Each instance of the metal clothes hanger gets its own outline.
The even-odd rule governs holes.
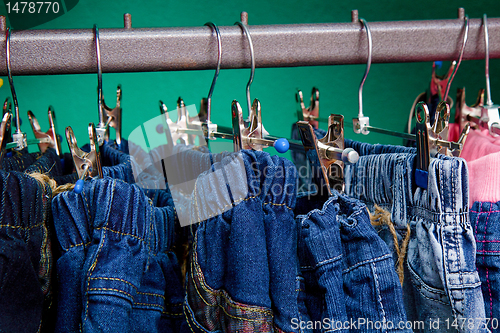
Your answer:
[[[55,120],[55,113],[52,106],[49,106],[48,110],[49,128],[48,132],[42,132],[41,127],[32,111],[28,111],[28,117],[34,134],[37,139],[45,139],[49,140],[49,143],[39,143],[38,145],[41,152],[45,152],[49,147],[55,149],[58,156],[62,156],[62,153],[59,134],[57,134]]]
[[[486,101],[485,105],[481,109],[481,120],[484,124],[483,128],[484,127],[488,129],[491,135],[496,136],[500,135],[500,115],[499,111],[500,105],[494,104],[491,98],[491,93],[489,73],[489,39],[487,23],[487,16],[485,13],[483,16],[484,33],[485,37],[485,67],[486,89]]]
[[[363,99],[362,90],[371,66],[372,52],[372,40],[370,28],[366,21],[362,18],[358,19],[363,25],[367,32],[368,46],[368,55],[367,66],[364,75],[360,84],[358,95],[359,103],[358,117],[353,119],[353,128],[355,133],[359,134],[361,133],[366,135],[371,131],[379,133],[398,137],[410,140],[418,140],[418,136],[411,134],[398,132],[375,127],[369,125],[369,118],[363,114]],[[444,100],[447,100],[450,86],[462,59],[463,51],[467,40],[468,30],[468,15],[465,18],[465,29],[464,40],[460,54],[458,63],[455,67],[451,78],[448,82],[446,91],[444,96]],[[462,144],[450,142],[447,141],[447,131],[434,140],[438,146],[460,151],[462,148]],[[448,107],[441,106],[441,112],[450,108]],[[446,133],[446,139],[444,137]]]
[[[113,108],[108,107],[105,103],[103,95],[102,80],[102,71],[101,60],[100,45],[99,30],[96,24],[93,28],[94,32],[95,45],[97,62],[98,86],[97,85],[98,99],[98,108],[99,122],[96,128],[97,138],[100,147],[103,145],[105,141],[109,140],[109,127],[114,127],[116,134],[116,140],[117,145],[121,145],[122,115],[121,103],[122,91],[120,84],[117,88],[117,97],[116,106]]]
[[[459,124],[461,129],[466,123],[470,122],[472,126],[484,129],[488,129],[491,135],[496,136],[500,135],[499,105],[494,104],[491,99],[491,94],[489,74],[489,40],[486,14],[483,15],[483,21],[485,40],[485,67],[486,89],[486,105],[484,102],[484,89],[480,90],[475,104],[471,106],[467,106],[465,102],[465,88],[457,90],[457,102],[455,122]]]
[[[265,147],[274,147],[280,153],[284,153],[290,148],[290,144],[287,139],[281,138],[270,139],[269,134],[265,129],[262,123],[261,106],[259,100],[255,99],[251,106],[250,103],[250,89],[254,78],[255,68],[255,58],[253,44],[251,36],[245,23],[241,21],[234,23],[241,28],[247,37],[251,58],[251,71],[249,80],[246,87],[246,94],[249,126],[245,126],[243,119],[241,105],[234,99],[231,106],[232,114],[233,140],[234,146],[234,151],[238,151],[242,149],[246,149],[261,150]]]
[[[14,107],[16,126],[16,130],[14,134],[12,134],[12,142],[6,144],[4,149],[9,149],[22,150],[28,146],[28,145],[44,143],[50,143],[50,140],[46,138],[42,139],[27,140],[26,133],[21,132],[21,123],[19,113],[19,109],[17,97],[15,90],[11,69],[10,52],[11,29],[7,28],[6,37],[6,63],[8,78],[11,90]]]

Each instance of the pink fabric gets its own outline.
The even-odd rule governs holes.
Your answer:
[[[469,206],[476,201],[487,202],[495,202],[500,201],[500,137],[496,138],[491,136],[487,130],[470,130],[460,157],[464,158],[467,162],[469,173]]]
[[[450,141],[457,142],[457,141],[459,138],[459,125],[455,123],[450,123],[448,127],[449,128],[448,137],[448,141]]]

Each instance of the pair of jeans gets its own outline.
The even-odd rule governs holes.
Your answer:
[[[296,169],[290,161],[264,152],[245,150],[225,157],[221,162],[213,164],[208,172],[197,179],[193,195],[191,215],[194,220],[204,220],[198,226],[192,248],[190,266],[186,278],[187,292],[184,307],[190,329],[194,332],[272,332],[299,332],[292,328],[292,318],[299,318],[298,285],[297,230],[293,211],[296,195]]]
[[[56,332],[184,332],[188,329],[182,312],[183,291],[177,259],[170,249],[175,240],[175,214],[168,192],[156,191],[154,197],[150,198],[138,187],[119,180],[106,178],[86,181],[81,194],[70,191],[57,195],[52,202],[55,229],[62,255],[57,259],[57,271],[59,278],[58,311]]]
[[[481,287],[484,300],[484,307],[486,316],[489,320],[488,325],[492,332],[500,332],[500,300],[500,233],[500,229],[497,224],[500,223],[500,202],[474,202],[470,210],[470,218],[473,228],[476,240],[477,251],[476,260],[476,265],[481,281]]]
[[[53,290],[53,261],[51,251],[50,224],[50,205],[51,191],[50,187],[39,183],[33,178],[21,172],[6,172],[0,169],[0,186],[1,190],[0,211],[0,331],[5,332],[24,332],[51,331],[50,309],[52,305]]]
[[[425,328],[414,331],[431,331],[438,321],[439,327],[442,331],[477,332],[486,332],[484,325],[485,315],[479,277],[476,270],[476,247],[468,210],[468,176],[466,163],[463,159],[440,156],[431,160],[429,167],[428,189],[417,188],[414,181],[415,163],[415,155],[411,153],[378,153],[373,145],[357,143],[359,149],[369,155],[361,156],[355,165],[345,167],[346,194],[364,202],[371,209],[375,204],[390,212],[392,222],[398,234],[398,243],[407,236],[407,225],[411,227],[404,271],[403,295],[408,319],[412,321],[423,321]],[[395,248],[393,237],[388,227],[379,227],[379,234],[391,248]],[[401,151],[400,147],[388,146],[379,151]]]
[[[323,205],[321,200],[311,199],[306,196],[298,199],[296,210],[299,227],[299,244],[298,249],[302,275],[304,280],[302,289],[308,316],[301,319],[305,328],[308,321],[315,323],[322,322],[322,329],[315,327],[314,332],[330,331],[341,332],[412,332],[411,328],[406,327],[406,316],[403,301],[401,286],[393,266],[392,255],[386,244],[379,236],[371,224],[366,206],[356,199],[350,198],[333,190],[332,194]]]

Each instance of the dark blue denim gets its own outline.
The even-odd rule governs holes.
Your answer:
[[[64,174],[64,169],[60,158],[54,149],[48,148],[35,162],[25,169],[25,173],[42,173],[47,175],[56,181],[58,185],[61,185],[69,183],[75,183],[78,178],[77,178],[76,174]]]
[[[58,303],[57,332],[186,332],[187,328],[182,311],[183,292],[179,268],[174,254],[170,251],[175,235],[175,213],[167,192],[157,190],[153,199],[160,207],[154,207],[153,201],[147,197],[139,187],[106,177],[87,181],[81,194],[70,191],[57,195],[52,202],[55,228],[62,255],[57,262],[60,289]]]
[[[304,299],[311,322],[320,321],[324,323],[321,330],[317,328],[315,332],[329,331],[342,332],[412,332],[412,329],[405,329],[406,319],[401,286],[394,268],[391,254],[386,244],[372,227],[366,206],[359,201],[335,192],[322,206],[320,201],[302,197],[297,200],[296,213],[311,210],[305,215],[298,215],[297,220],[300,226],[299,255],[304,282]]]
[[[28,153],[28,149],[24,149],[21,151],[13,151],[13,155],[10,157],[4,156],[1,161],[1,169],[5,171],[17,171],[22,172],[32,164],[42,155],[40,152],[34,153]]]
[[[0,332],[29,332],[46,331],[51,324],[51,318],[46,317],[52,304],[52,292],[53,284],[52,275],[53,263],[51,251],[50,226],[50,206],[51,190],[49,186],[44,186],[26,174],[18,172],[7,172],[0,170],[1,201],[0,206]]]
[[[492,332],[500,332],[500,229],[499,225],[500,221],[500,202],[474,202],[470,210],[470,218],[473,228],[475,236],[477,249],[476,260],[476,265],[481,281],[481,287],[483,295],[485,311],[486,316],[489,320],[488,325]]]
[[[194,332],[299,332],[292,328],[292,318],[299,318],[298,292],[297,230],[293,212],[296,190],[296,169],[288,160],[263,152],[243,151],[239,154],[232,154],[211,166],[212,177],[199,177],[196,183],[193,198],[194,214],[205,214],[210,217],[200,223],[196,232],[187,279],[187,293],[184,307],[190,328]],[[227,196],[226,188],[230,189],[231,194]],[[227,205],[231,208],[224,212]]]
[[[425,329],[416,331],[432,331],[428,321],[440,319],[440,330],[450,332],[456,331],[451,324],[458,319],[460,332],[484,332],[484,310],[479,277],[476,270],[476,248],[468,211],[468,176],[466,162],[462,159],[443,156],[431,160],[429,168],[429,185],[427,190],[416,187],[414,180],[415,154],[409,153],[375,153],[371,155],[361,156],[357,164],[345,168],[346,191],[348,195],[359,199],[371,209],[376,204],[390,212],[392,221],[398,234],[398,242],[407,235],[407,225],[410,225],[410,240],[407,252],[404,276],[403,293],[408,319],[414,321],[424,321]],[[379,227],[379,234],[386,242],[391,249],[395,249],[392,235],[387,227]],[[360,151],[375,151],[374,147],[362,143]],[[460,326],[465,322],[473,321],[472,326]],[[388,147],[384,151],[390,151],[396,148]],[[395,252],[393,256],[397,260]]]

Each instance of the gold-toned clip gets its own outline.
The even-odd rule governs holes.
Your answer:
[[[467,123],[472,122],[471,126],[476,129],[479,125],[479,121],[478,121],[481,117],[481,110],[484,104],[484,97],[485,91],[484,89],[480,89],[475,103],[470,106],[467,105],[465,99],[466,94],[465,92],[465,88],[457,89],[456,108],[455,114],[455,118],[454,122],[459,125],[460,131],[464,128]]]
[[[68,144],[79,179],[84,179],[88,177],[96,177],[103,178],[100,150],[97,140],[96,132],[94,124],[90,122],[88,128],[90,143],[90,152],[84,152],[79,148],[73,130],[69,125],[66,129],[66,136]]]
[[[34,114],[30,111],[28,111],[28,116],[35,138],[40,139],[40,143],[38,143],[39,148],[41,152],[45,152],[49,147],[55,149],[58,156],[62,156],[62,153],[60,141],[56,131],[55,118],[55,114],[52,106],[49,106],[48,111],[49,126],[51,126],[47,132],[42,132],[41,127]]]
[[[312,90],[309,107],[306,108],[304,103],[302,90],[298,90],[296,94],[296,99],[298,104],[299,110],[297,110],[298,121],[307,121],[316,129],[318,128],[319,108],[319,90],[313,86]]]
[[[11,112],[5,112],[2,117],[2,121],[0,124],[0,165],[6,150],[6,146],[7,142],[11,137],[10,133],[12,114]]]
[[[459,156],[462,150],[470,128],[470,125],[467,124],[462,131],[458,142],[453,142],[447,141],[448,135],[448,124],[450,113],[450,109],[448,103],[442,101],[437,106],[434,124],[430,125],[430,114],[427,105],[423,102],[418,102],[415,109],[416,121],[416,129],[417,147],[415,180],[417,185],[422,188],[427,188],[428,172],[431,157],[435,157],[438,153],[450,156]]]
[[[315,134],[312,125],[305,121],[296,122],[298,127],[306,154],[310,163],[312,175],[312,181],[317,187],[317,194],[322,196],[326,195],[330,196],[332,194],[331,189],[332,188],[340,192],[344,192],[344,163],[353,164],[357,162],[359,158],[359,154],[352,148],[345,148],[344,137],[344,119],[342,115],[333,115],[329,115],[328,130],[324,138],[318,139]]]
[[[100,111],[103,113],[103,118],[106,124],[108,124],[104,136],[104,140],[107,141],[109,140],[109,126],[115,129],[116,136],[115,143],[120,146],[122,137],[121,135],[122,129],[122,110],[121,106],[122,90],[120,85],[118,85],[117,90],[117,98],[115,107],[113,109],[105,104],[104,97],[102,100],[102,107]]]
[[[268,145],[259,144],[258,140],[262,140],[264,135],[268,134],[263,127],[261,113],[261,105],[259,99],[254,99],[251,108],[248,120],[250,122],[247,128],[243,119],[242,109],[239,103],[234,99],[232,103],[232,125],[234,138],[233,140],[235,152],[245,149],[251,149],[261,151]]]

